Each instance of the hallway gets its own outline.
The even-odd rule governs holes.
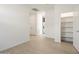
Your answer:
[[[63,42],[60,44],[53,41],[53,39],[43,37],[39,36],[31,36],[31,40],[25,43],[19,45],[15,47],[9,49],[5,51],[1,52],[0,53],[9,54],[7,53],[12,54],[70,54],[77,53],[77,52],[74,48],[71,43],[67,43]]]

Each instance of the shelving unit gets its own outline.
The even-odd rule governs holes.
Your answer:
[[[73,16],[71,17],[65,17],[61,18],[61,36],[62,40],[68,41],[72,42],[73,40]]]

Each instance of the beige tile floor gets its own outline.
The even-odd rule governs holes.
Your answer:
[[[15,47],[9,49],[1,52],[1,53],[8,54],[76,54],[77,52],[74,48],[72,44],[70,43],[64,42],[60,43],[62,44],[54,42],[54,40],[52,39],[39,36],[31,36],[30,39],[31,37],[30,41],[27,42],[19,45]]]

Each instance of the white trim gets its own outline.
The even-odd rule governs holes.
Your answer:
[[[63,13],[61,14],[61,18],[68,17],[74,16],[73,13],[74,12],[66,12],[68,13]]]

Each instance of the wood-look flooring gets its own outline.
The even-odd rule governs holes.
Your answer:
[[[54,39],[47,38],[39,36],[31,36],[30,39],[31,37],[30,41],[27,42],[19,45],[17,46],[4,51],[1,53],[8,54],[77,54],[77,51],[76,51],[71,43],[64,42],[60,43],[62,44],[54,42]]]

